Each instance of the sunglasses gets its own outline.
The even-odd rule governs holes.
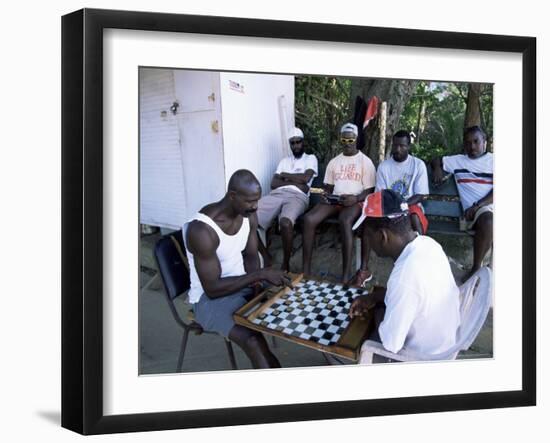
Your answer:
[[[345,138],[343,137],[339,139],[342,144],[351,144],[355,143],[356,139],[357,138]]]
[[[304,141],[300,139],[301,140],[292,140],[290,141],[290,145],[295,145],[300,144]]]

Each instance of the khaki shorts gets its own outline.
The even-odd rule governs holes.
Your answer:
[[[278,215],[278,219],[287,218],[294,224],[297,218],[304,213],[308,206],[309,202],[309,197],[299,191],[284,188],[282,189],[279,188],[272,191],[266,196],[261,198],[258,204],[257,216],[259,225],[266,231],[271,225],[274,218]]]
[[[481,215],[487,212],[489,212],[493,213],[494,209],[492,204],[488,204],[490,205],[481,206],[475,214],[473,220],[470,222],[466,221],[466,230],[471,231],[475,231],[474,226],[478,219]]]

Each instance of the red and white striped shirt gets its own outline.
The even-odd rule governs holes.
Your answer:
[[[453,173],[455,178],[462,206],[464,210],[468,209],[473,204],[487,195],[493,188],[493,154],[489,152],[475,159],[473,159],[464,154],[442,157],[443,168],[446,172]]]

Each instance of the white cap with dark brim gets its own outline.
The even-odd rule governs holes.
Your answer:
[[[355,124],[351,123],[345,123],[341,128],[340,133],[348,132],[352,132],[357,138],[358,135],[358,128]]]

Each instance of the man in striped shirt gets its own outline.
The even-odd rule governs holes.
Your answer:
[[[432,161],[434,184],[442,183],[445,172],[454,174],[461,202],[464,212],[464,217],[468,223],[468,229],[474,230],[474,254],[473,265],[468,277],[479,269],[485,256],[491,247],[493,239],[493,157],[492,153],[486,151],[486,133],[478,126],[474,126],[465,129],[463,138],[464,154],[440,157]]]

